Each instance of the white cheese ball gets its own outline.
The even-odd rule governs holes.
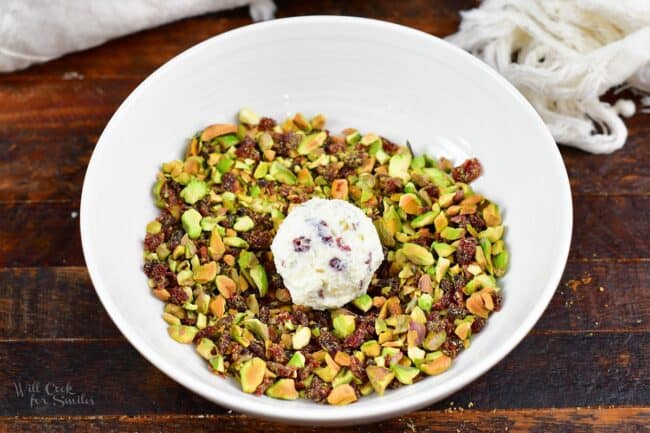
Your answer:
[[[379,237],[373,222],[357,207],[345,200],[313,198],[294,208],[280,225],[271,246],[277,271],[282,276],[285,286],[290,291],[293,303],[321,310],[340,307],[365,293],[376,270],[382,262],[384,257]]]

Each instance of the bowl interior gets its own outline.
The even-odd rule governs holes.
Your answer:
[[[81,222],[84,255],[97,292],[115,323],[140,352],[165,373],[192,390],[224,406],[271,419],[332,425],[366,422],[396,415],[443,398],[476,378],[507,354],[535,324],[554,292],[566,260],[571,234],[571,201],[567,175],[556,146],[536,113],[510,85],[474,58],[436,38],[408,28],[372,20],[338,17],[307,17],[281,20],[245,27],[208,40],[171,60],[140,85],[119,109],[100,138],[88,169],[82,195]],[[141,269],[144,225],[158,214],[149,195],[160,162],[181,157],[188,137],[208,123],[233,121],[238,108],[246,106],[277,118],[299,111],[309,115],[325,113],[332,132],[351,126],[381,134],[401,143],[408,139],[416,152],[447,156],[459,163],[466,155],[479,157],[485,172],[474,188],[502,206],[507,227],[505,238],[511,253],[511,267],[502,284],[505,298],[503,308],[445,374],[343,407],[328,407],[302,401],[286,402],[243,394],[234,382],[212,375],[191,345],[181,345],[168,338],[165,324],[160,318],[163,304],[152,296]]]

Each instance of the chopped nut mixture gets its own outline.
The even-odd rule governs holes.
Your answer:
[[[500,309],[502,300],[496,279],[504,275],[508,266],[508,252],[503,240],[504,228],[498,206],[468,186],[482,173],[480,162],[471,158],[455,168],[449,160],[413,155],[409,149],[377,135],[348,129],[336,136],[327,131],[323,114],[309,120],[300,113],[281,123],[246,109],[239,111],[239,124],[217,124],[208,126],[190,139],[184,159],[164,163],[152,191],[161,216],[147,225],[144,243],[145,272],[154,295],[165,303],[163,316],[170,336],[179,343],[192,343],[216,374],[235,377],[244,392],[289,400],[301,398],[336,405],[352,404],[361,397],[412,383],[448,370],[454,357],[470,345],[471,337],[483,329],[490,314]],[[363,211],[375,224],[385,258],[372,277],[367,292],[340,308],[321,311],[295,304],[275,267],[270,247],[278,227],[294,206],[315,197],[348,201]],[[291,245],[296,252],[311,250],[313,240],[296,236]],[[332,258],[328,266],[341,271],[346,263]],[[345,253],[349,245],[341,243],[338,247]]]

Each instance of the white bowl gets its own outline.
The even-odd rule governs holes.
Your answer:
[[[174,380],[215,403],[258,417],[308,425],[340,425],[364,423],[388,418],[426,406],[447,396],[476,379],[509,353],[534,325],[549,302],[560,279],[569,250],[572,221],[571,195],[566,170],[552,137],[529,103],[504,79],[475,58],[437,38],[406,27],[373,20],[344,17],[303,17],[278,20],[247,26],[212,38],[178,55],[151,75],[126,99],[106,127],[91,158],[84,183],[81,204],[81,232],[86,263],[99,298],[120,330],[142,355]],[[502,282],[505,304],[446,373],[386,393],[382,398],[374,395],[344,407],[331,407],[304,401],[289,402],[244,394],[233,380],[212,375],[192,345],[180,345],[169,338],[161,317],[162,303],[151,294],[142,271],[142,241],[145,224],[157,215],[149,192],[161,162],[181,157],[187,138],[206,124],[233,120],[238,109],[245,106],[278,118],[299,111],[307,114],[326,113],[331,131],[351,126],[379,133],[402,143],[408,138],[416,151],[449,156],[460,162],[467,155],[479,157],[485,171],[474,187],[505,208],[506,241],[511,253],[511,268]]]

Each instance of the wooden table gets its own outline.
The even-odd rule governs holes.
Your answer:
[[[113,41],[103,46],[18,73],[0,76],[0,432],[35,431],[188,431],[250,432],[295,431],[293,427],[259,421],[226,410],[198,397],[166,377],[136,352],[117,330],[98,301],[84,266],[78,227],[78,211],[83,176],[96,140],[115,109],[143,78],[172,57],[196,43],[227,30],[251,23],[246,10],[242,9],[187,20]],[[353,432],[650,432],[650,155],[650,115],[639,115],[626,121],[631,133],[625,148],[610,156],[596,156],[565,148],[561,150],[570,175],[575,209],[575,228],[570,257],[561,285],[542,319],[514,352],[481,378],[448,399],[429,408],[376,425],[339,430]],[[458,10],[473,7],[470,1],[337,2],[330,0],[311,2],[279,1],[279,16],[310,14],[339,14],[367,16],[409,25],[442,37],[454,31],[458,24]]]

